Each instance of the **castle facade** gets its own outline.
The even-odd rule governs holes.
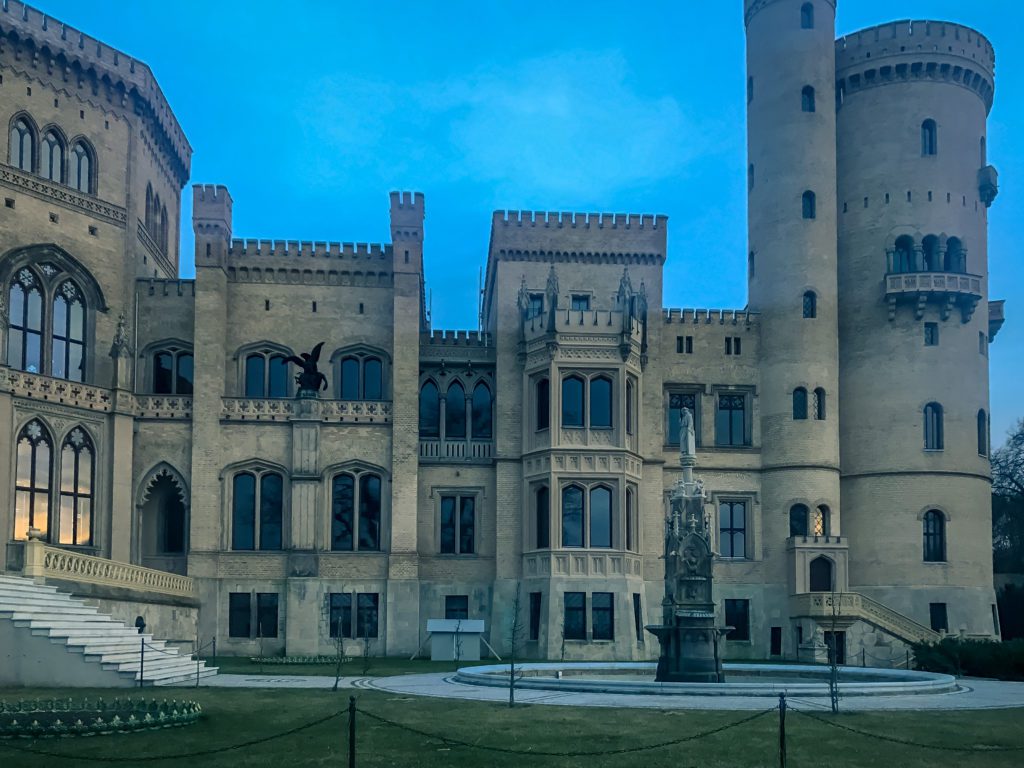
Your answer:
[[[193,151],[148,66],[14,0],[0,10],[0,111],[9,125],[0,214],[0,569],[20,570],[30,534],[53,548],[187,576],[197,585],[199,635],[218,638],[220,653],[310,655],[372,642],[373,654],[412,654],[424,643],[428,618],[484,619],[491,646],[508,649],[514,610],[523,626],[519,653],[536,658],[649,659],[659,650],[645,627],[661,615],[667,493],[679,477],[679,413],[691,409],[716,559],[716,599],[728,658],[814,657],[823,634],[844,657],[902,659],[904,643],[945,632],[998,636],[991,561],[988,348],[1002,321],[1002,303],[988,299],[987,213],[998,187],[985,153],[986,121],[994,93],[994,51],[982,34],[954,23],[897,21],[835,39],[835,1],[746,0],[749,218],[748,307],[732,310],[662,308],[665,216],[504,211],[493,214],[479,331],[433,329],[424,307],[425,203],[420,193],[392,192],[390,242],[377,244],[238,239],[232,227],[232,197],[225,186],[193,186],[196,279],[179,279],[180,201]],[[325,386],[317,398],[296,399],[295,357],[320,344]]]

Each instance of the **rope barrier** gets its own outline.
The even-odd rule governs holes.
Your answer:
[[[929,744],[864,731],[820,717],[804,710],[792,708],[793,711],[812,720],[846,731],[867,737],[902,745],[935,750],[968,753],[1003,752],[1014,752],[1024,750],[1024,746],[1009,747],[1005,746],[977,747],[960,747]]]
[[[773,707],[731,723],[703,732],[654,744],[635,747],[626,747],[612,750],[555,752],[529,749],[516,749],[504,747],[498,747],[464,741],[450,737],[431,733],[393,721],[362,709],[356,709],[359,713],[383,724],[403,730],[425,738],[436,740],[445,744],[507,754],[555,757],[586,757],[620,755],[653,750],[697,740],[720,733],[756,720],[777,710]]]

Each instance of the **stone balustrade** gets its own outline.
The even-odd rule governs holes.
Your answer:
[[[353,424],[387,424],[391,422],[392,405],[390,401],[352,401],[317,399],[303,400],[284,398],[226,398],[222,398],[221,421],[287,421],[293,417],[310,418],[326,422]]]
[[[455,461],[475,462],[473,461],[489,462],[493,455],[493,442],[489,440],[462,440],[456,441],[424,440],[419,441],[419,455],[421,460],[441,462]]]
[[[564,549],[560,550],[541,550],[523,553],[523,573],[525,578],[558,576],[575,577],[629,577],[642,578],[642,557],[638,554],[616,550],[605,551],[589,549]]]
[[[114,405],[111,390],[78,382],[22,371],[8,369],[0,372],[0,389],[5,389],[15,396],[71,406],[105,413],[109,413]]]
[[[936,642],[941,638],[938,633],[908,617],[862,594],[853,592],[839,592],[835,593],[806,593],[790,596],[790,612],[792,616],[804,616],[817,619],[830,619],[834,616],[839,619],[854,619],[864,621],[906,642]]]
[[[136,416],[143,419],[176,420],[190,420],[192,415],[192,398],[173,395],[135,395],[136,407]]]

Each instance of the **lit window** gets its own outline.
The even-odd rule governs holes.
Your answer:
[[[89,546],[92,542],[91,533],[93,503],[94,449],[88,436],[82,428],[76,427],[67,435],[61,453],[61,471],[58,540],[60,544]]]
[[[827,537],[831,535],[830,524],[831,526],[831,514],[829,508],[824,505],[820,505],[815,510],[812,516],[811,527],[811,531],[814,536],[821,537]]]

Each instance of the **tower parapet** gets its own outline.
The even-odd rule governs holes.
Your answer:
[[[232,198],[225,185],[197,184],[193,186],[193,211],[192,215],[197,264],[223,262],[228,253],[232,232]]]

